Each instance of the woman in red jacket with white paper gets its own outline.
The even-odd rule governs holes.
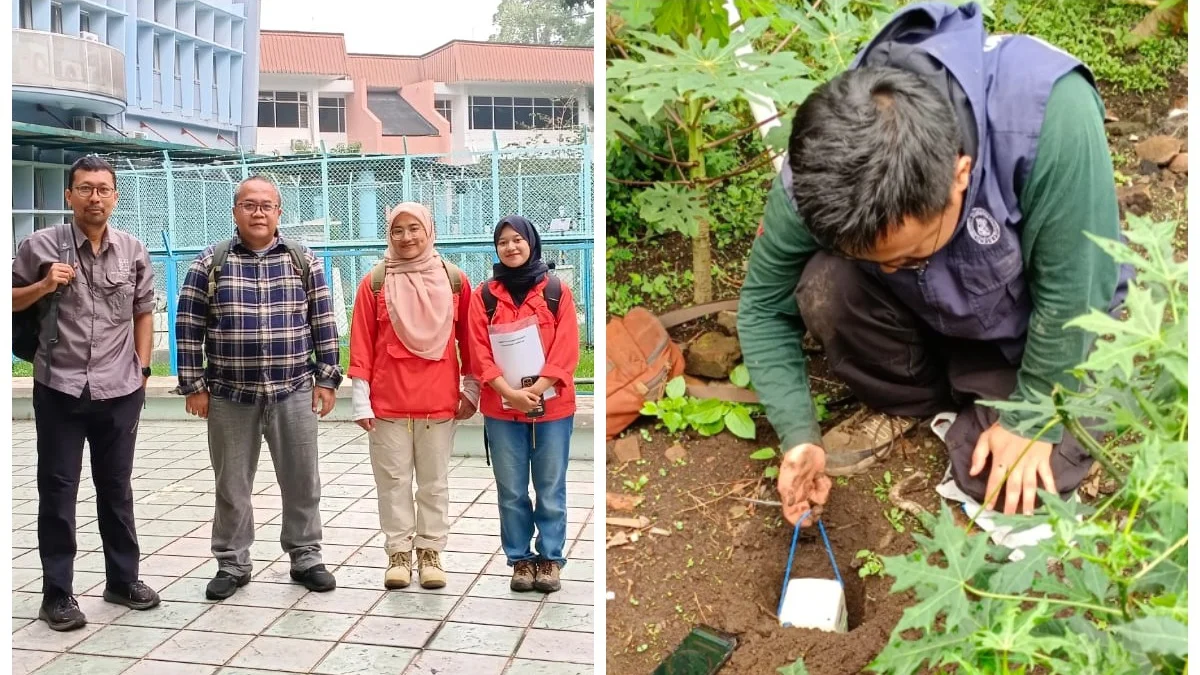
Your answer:
[[[363,279],[357,291],[351,330],[349,375],[353,383],[354,420],[368,432],[370,455],[377,488],[379,515],[389,561],[384,583],[387,589],[404,588],[411,582],[412,550],[416,547],[420,584],[426,588],[442,588],[447,581],[439,554],[445,547],[449,531],[448,471],[456,420],[468,419],[477,409],[480,385],[467,370],[460,390],[460,352],[463,364],[470,364],[467,316],[472,291],[467,276],[454,265],[445,263],[434,248],[435,229],[429,209],[416,202],[404,202],[388,212],[388,248],[383,262]],[[412,486],[414,470],[417,484],[415,507]]]
[[[513,590],[552,592],[560,589],[560,570],[566,563],[565,552],[567,524],[566,475],[575,409],[574,372],[579,359],[578,326],[571,291],[554,276],[541,258],[541,239],[531,223],[521,215],[504,218],[495,228],[494,241],[500,262],[493,265],[493,279],[483,282],[471,298],[469,318],[472,359],[484,387],[480,403],[497,486],[502,545],[513,574],[510,585]],[[536,509],[532,505],[528,493],[531,476],[536,496]],[[529,545],[537,526],[536,555]]]

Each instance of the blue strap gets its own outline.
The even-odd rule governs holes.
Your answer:
[[[788,582],[790,578],[801,526],[812,510],[810,510],[804,512],[795,525],[781,592],[781,597],[777,609],[776,616],[781,615]],[[844,583],[837,566],[832,548],[822,521],[818,520],[818,526],[838,584],[844,588]]]
[[[832,548],[822,521],[818,521],[818,526],[824,542],[825,547],[827,552],[837,580],[839,584],[844,588],[844,584],[837,566]]]

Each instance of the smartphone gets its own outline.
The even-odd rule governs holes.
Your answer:
[[[737,638],[733,635],[719,631],[711,627],[702,625],[693,629],[673,652],[653,671],[653,675],[712,675],[718,672],[729,659],[737,645]]]
[[[545,412],[544,403],[545,399],[543,395],[539,404],[526,413],[526,416],[530,418],[536,418],[544,416]],[[521,378],[521,388],[531,387],[539,378],[535,376],[530,376]]]

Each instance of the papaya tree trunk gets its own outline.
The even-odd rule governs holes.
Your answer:
[[[692,243],[693,297],[694,304],[701,304],[711,302],[713,297],[711,263],[710,224],[706,218],[699,218],[697,231]],[[692,163],[690,170],[690,177],[695,184],[707,178],[702,148],[705,139],[700,118],[700,106],[694,100],[689,107],[690,120],[693,126],[688,133],[688,161]],[[692,189],[698,190],[703,197],[702,187],[697,186]]]

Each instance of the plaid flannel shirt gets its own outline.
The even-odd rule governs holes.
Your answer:
[[[317,386],[335,389],[341,384],[339,343],[330,294],[320,260],[307,247],[304,252],[310,266],[311,290],[308,294],[288,251],[279,239],[261,256],[249,250],[235,236],[219,278],[211,309],[208,298],[208,270],[212,260],[214,246],[210,246],[191,263],[180,294],[176,323],[179,381],[176,393],[186,395],[207,389],[212,395],[243,403],[279,401],[315,378]]]

